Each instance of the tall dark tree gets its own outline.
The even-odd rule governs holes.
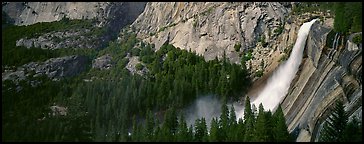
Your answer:
[[[346,127],[348,120],[348,114],[345,112],[343,102],[339,100],[335,102],[337,103],[336,104],[332,111],[332,113],[327,119],[323,127],[323,130],[321,131],[319,140],[321,141],[332,142],[339,142],[343,141],[344,131]]]
[[[144,134],[145,132],[145,137],[147,141],[153,141],[154,133],[155,119],[152,112],[149,110],[147,110],[146,125],[145,130]]]
[[[188,133],[188,129],[185,119],[183,115],[181,115],[179,120],[177,132],[176,141],[182,142],[186,142],[186,141],[190,140],[189,134]]]
[[[271,141],[269,142],[273,141],[273,135],[272,130],[275,122],[272,115],[272,114],[270,110],[267,112],[265,112],[266,125],[265,126],[266,130],[268,134],[267,141]]]
[[[195,122],[195,141],[200,142],[204,142],[208,141],[207,125],[206,124],[205,118],[200,118],[202,119],[197,119]]]
[[[250,99],[248,95],[245,100],[245,104],[244,115],[244,121],[247,121],[248,118],[253,117],[253,113],[251,107]]]
[[[261,142],[268,141],[269,136],[268,136],[270,132],[267,131],[267,127],[268,121],[265,116],[264,109],[262,103],[260,103],[259,107],[259,111],[256,122],[255,131],[255,135],[254,133],[255,139],[255,140]]]
[[[190,142],[194,141],[195,137],[194,139],[193,128],[193,127],[191,124],[188,130],[188,137],[189,137],[188,141]]]
[[[345,8],[345,3],[343,2],[336,2],[334,6],[335,17],[334,22],[334,27],[335,31],[339,32],[343,34],[346,34],[348,31],[350,27],[351,21],[351,17],[347,15]]]
[[[226,104],[226,100],[224,100],[223,105],[221,107],[221,113],[219,123],[220,126],[221,140],[224,141],[227,139],[227,133],[229,130],[229,110]]]
[[[235,110],[233,105],[232,104],[230,109],[229,116],[229,128],[227,132],[227,141],[237,141],[237,133],[238,135],[237,129],[238,131],[237,126],[236,115]]]
[[[241,142],[244,141],[245,133],[245,128],[244,123],[242,118],[239,118],[237,125],[237,129],[236,138],[235,138],[236,140]]]
[[[362,126],[361,122],[359,122],[357,118],[354,115],[354,117],[347,125],[343,133],[344,133],[343,136],[343,141],[346,142],[362,142]]]
[[[280,105],[279,105],[273,116],[275,121],[274,125],[272,129],[273,137],[275,141],[280,142],[285,142],[290,141],[292,140],[290,135],[289,134],[287,129],[288,129],[286,124],[284,116],[283,111]]]
[[[139,140],[140,137],[138,136],[140,133],[140,131],[138,131],[138,127],[137,122],[135,114],[132,119],[133,123],[132,125],[131,140],[135,142]]]
[[[209,137],[209,141],[212,142],[217,142],[221,141],[219,128],[218,121],[216,118],[213,118],[211,121],[210,132]]]
[[[245,101],[244,118],[245,133],[244,137],[244,141],[248,141],[247,142],[255,140],[253,139],[254,137],[254,128],[255,118],[253,112],[251,108],[250,98],[247,96]]]

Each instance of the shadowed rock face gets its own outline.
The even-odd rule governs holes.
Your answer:
[[[322,127],[323,123],[330,113],[330,109],[338,98],[345,102],[346,109],[351,116],[361,113],[361,99],[362,89],[361,78],[357,72],[361,72],[361,48],[356,49],[350,47],[351,45],[347,44],[343,47],[339,47],[334,56],[330,57],[323,51],[326,41],[326,37],[330,30],[324,26],[320,25],[319,23],[315,23],[311,28],[307,41],[305,52],[307,56],[301,64],[300,69],[295,78],[291,84],[288,94],[282,102],[282,106],[286,119],[289,131],[297,130],[300,131],[297,141],[317,141],[319,131]],[[354,72],[350,72],[352,68],[356,68]],[[359,117],[361,120],[361,115]]]
[[[16,46],[24,46],[28,48],[35,47],[45,49],[52,49],[50,50],[65,48],[84,48],[93,49],[100,48],[102,44],[101,42],[103,38],[96,35],[92,35],[88,34],[91,33],[89,29],[81,29],[79,30],[73,30],[63,31],[53,32],[47,33],[35,38],[22,38],[16,41]],[[89,35],[91,36],[86,36]]]
[[[98,22],[96,26],[106,26],[109,33],[109,38],[106,38],[107,41],[111,38],[115,38],[119,30],[126,25],[131,24],[140,14],[144,10],[146,2],[3,2],[2,5],[3,11],[8,15],[15,25],[29,25],[34,24],[40,22],[47,22],[58,21],[65,17],[71,19],[94,19]]]
[[[72,30],[53,32],[47,33],[38,37],[24,38],[17,40],[16,44],[17,46],[38,47],[45,49],[74,48],[94,48],[92,49],[102,48],[109,43],[108,41],[115,39],[121,28],[132,23],[143,11],[145,7],[146,2],[4,2],[2,5],[3,11],[15,25],[29,25],[41,22],[47,22],[58,21],[65,17],[71,19],[94,19],[97,27],[106,27],[106,32],[99,36],[93,35],[89,36],[90,30],[88,29]]]
[[[65,56],[67,57],[53,58],[52,58],[44,62],[39,63],[35,62],[32,62],[24,65],[18,68],[16,71],[12,72],[3,73],[3,77],[1,81],[10,80],[17,82],[24,79],[28,75],[30,71],[34,71],[34,73],[33,77],[36,77],[43,74],[47,75],[50,78],[55,80],[64,77],[74,76],[82,72],[86,69],[88,59],[84,56]]]
[[[104,25],[110,23],[114,26],[117,24],[124,25],[127,23],[133,22],[138,15],[144,10],[145,3],[141,2],[124,2],[126,3],[118,2],[3,2],[2,5],[3,11],[7,13],[11,19],[13,19],[15,25],[28,25],[40,22],[49,22],[61,20],[64,16],[70,19],[95,19],[100,22],[99,25]]]
[[[112,61],[112,56],[108,54],[104,55],[95,59],[94,61],[93,59],[92,68],[101,69],[108,69],[112,67],[113,66]]]

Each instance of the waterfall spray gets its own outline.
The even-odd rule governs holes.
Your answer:
[[[269,110],[274,111],[282,99],[287,93],[292,80],[297,72],[303,56],[303,52],[307,37],[311,26],[317,19],[312,20],[312,21],[304,23],[300,28],[298,34],[297,39],[290,56],[288,60],[279,66],[278,68],[268,80],[266,85],[255,100],[251,101],[253,105],[258,106],[261,102],[263,105],[265,110]],[[243,110],[237,112],[237,117],[243,117],[244,108]]]

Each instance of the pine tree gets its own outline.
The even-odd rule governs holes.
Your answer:
[[[275,121],[275,123],[272,130],[273,135],[273,139],[278,142],[285,142],[290,141],[292,140],[289,134],[287,129],[288,129],[286,124],[285,121],[284,115],[282,109],[280,104],[275,112],[273,117]]]
[[[254,126],[255,120],[254,115],[252,111],[250,102],[250,98],[247,96],[245,103],[244,116],[244,122],[245,130],[244,141],[250,142],[248,141],[253,141],[254,135]]]
[[[271,141],[269,142],[273,141],[273,135],[272,131],[274,122],[274,119],[273,119],[271,111],[270,110],[267,112],[265,112],[266,123],[265,127],[267,132],[267,141]]]
[[[153,141],[154,128],[155,124],[153,113],[149,110],[147,110],[146,126],[145,130],[144,134],[145,132],[145,137],[147,141]]]
[[[245,102],[244,117],[244,121],[247,121],[248,118],[253,117],[253,113],[251,107],[250,100],[249,96],[247,96]]]
[[[229,112],[228,108],[226,104],[226,100],[224,100],[224,102],[222,106],[221,107],[221,112],[222,110],[220,117],[219,123],[220,125],[220,129],[221,141],[226,141],[227,139],[227,133],[229,130]]]
[[[236,117],[235,110],[233,105],[231,105],[231,108],[229,114],[229,130],[227,132],[227,141],[233,142],[231,141],[237,141],[237,126]]]
[[[335,11],[334,28],[336,32],[339,32],[345,35],[349,30],[351,26],[352,20],[350,14],[347,12],[346,8],[346,4],[343,2],[337,2],[334,7],[335,9]]]
[[[156,122],[156,126],[153,140],[157,142],[161,142],[162,141],[161,137],[162,137],[161,129],[159,125],[159,121],[157,118]]]
[[[238,124],[237,125],[237,129],[236,140],[242,142],[244,141],[245,133],[245,128],[244,123],[242,118],[239,118]]]
[[[217,118],[213,118],[211,122],[211,126],[210,130],[209,141],[212,142],[218,142],[220,141],[219,134],[220,134],[218,122],[216,119]]]
[[[362,126],[361,124],[355,116],[354,116],[352,121],[348,123],[343,133],[344,133],[343,136],[343,142],[361,142],[362,140]]]
[[[195,141],[200,142],[205,142],[209,139],[207,139],[208,134],[207,131],[207,127],[206,123],[205,118],[200,118],[202,119],[197,119],[195,122]]]
[[[188,129],[184,116],[182,115],[181,114],[178,127],[177,132],[176,141],[183,142],[185,142],[189,140],[188,131]]]
[[[268,132],[266,128],[267,128],[267,123],[268,121],[265,116],[264,109],[262,103],[260,103],[259,108],[259,112],[257,118],[255,129],[255,135],[254,133],[255,139],[256,141],[263,142],[268,141]]]
[[[343,137],[344,133],[343,133],[346,127],[348,120],[348,116],[344,109],[344,106],[342,101],[338,100],[332,112],[332,113],[327,119],[323,127],[323,130],[321,131],[319,141],[334,142],[338,142],[343,141]]]
[[[140,134],[138,131],[138,127],[136,119],[136,117],[134,114],[133,119],[132,130],[131,137],[131,141],[135,141],[134,142],[138,141],[138,134]]]
[[[195,137],[194,139],[193,128],[193,127],[191,124],[188,130],[188,141],[190,142],[194,141]]]
[[[170,141],[174,141],[174,137],[176,133],[178,125],[178,121],[175,109],[173,106],[172,108],[168,109],[166,113],[164,118],[164,122],[162,128],[162,132],[166,135],[164,136],[169,137],[165,140]]]

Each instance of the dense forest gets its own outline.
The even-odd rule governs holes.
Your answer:
[[[89,69],[80,75],[75,77],[64,78],[60,81],[52,81],[46,77],[33,78],[31,73],[25,80],[21,80],[19,86],[10,81],[5,81],[2,86],[3,102],[3,134],[5,140],[34,141],[71,141],[76,140],[115,141],[119,140],[125,141],[127,137],[116,138],[111,136],[126,134],[132,123],[131,116],[136,116],[143,120],[147,110],[163,113],[172,106],[179,110],[194,101],[198,97],[205,94],[217,94],[221,98],[232,100],[243,94],[250,83],[246,70],[239,65],[228,63],[225,57],[220,60],[205,61],[202,56],[198,56],[194,53],[179,49],[168,44],[164,45],[155,53],[153,45],[145,44],[136,39],[135,34],[124,31],[119,42],[110,42],[108,47],[98,52],[98,56],[108,53],[113,56],[114,67],[107,70]],[[130,73],[125,67],[129,60],[127,55],[139,57],[140,61],[139,66],[147,68],[149,72],[143,75]],[[49,107],[54,104],[67,106],[68,110],[67,116],[50,116]],[[8,40],[4,45],[12,46],[12,53],[20,56],[14,58],[19,59],[27,53],[20,48],[15,46],[15,37],[12,41]],[[85,55],[91,59],[96,57],[95,51],[74,50],[73,54]],[[30,27],[20,26],[31,33],[36,33],[37,29]],[[46,57],[49,50],[37,49],[41,52],[38,56]],[[40,86],[32,87],[29,81],[41,81]],[[3,57],[6,64],[11,65],[13,59],[9,57]],[[41,29],[47,29],[57,22],[41,25]],[[51,51],[56,55],[60,55],[62,51]],[[91,83],[83,80],[94,78]],[[10,34],[2,32],[4,37]],[[79,129],[80,133],[71,132]],[[27,51],[35,50],[23,48]],[[8,29],[14,29],[15,26]],[[17,91],[20,86],[21,90]]]
[[[347,35],[350,33],[361,32],[362,30],[362,3],[360,2],[334,2],[336,3],[328,2],[307,2],[303,3],[299,3],[293,7],[292,12],[292,14],[299,15],[308,12],[325,12],[323,13],[330,12],[333,16],[334,14],[334,31],[339,33],[342,35]]]
[[[239,141],[242,142],[246,141],[265,142],[282,142],[293,141],[292,136],[288,133],[282,109],[279,106],[273,115],[270,110],[265,112],[262,104],[259,105],[259,110],[258,112],[251,108],[249,97],[247,97],[245,103],[246,107],[244,111],[245,112],[245,116],[236,121],[235,111],[233,106],[229,109],[226,102],[221,106],[222,111],[219,118],[213,118],[211,122],[210,129],[208,129],[205,118],[196,119],[194,125],[188,126],[183,115],[178,116],[176,111],[173,107],[167,110],[162,123],[149,111],[148,111],[146,120],[144,124],[137,124],[134,120],[132,131],[130,135],[130,141],[164,141],[177,142],[181,141],[198,142],[235,142]]]
[[[37,37],[41,35],[49,32],[58,31],[65,31],[69,30],[84,29],[86,28],[91,30],[90,35],[94,35],[100,37],[106,33],[105,28],[100,28],[92,26],[96,23],[92,20],[70,20],[65,18],[60,21],[50,22],[42,22],[27,26],[20,26],[12,25],[8,24],[5,28],[3,26],[2,33],[2,71],[4,71],[4,66],[20,66],[27,63],[31,62],[44,61],[50,58],[65,56],[73,54],[96,54],[96,49],[72,49],[74,48],[66,49],[58,49],[54,50],[44,49],[33,47],[29,49],[23,46],[15,46],[16,40],[23,38],[30,38]]]

